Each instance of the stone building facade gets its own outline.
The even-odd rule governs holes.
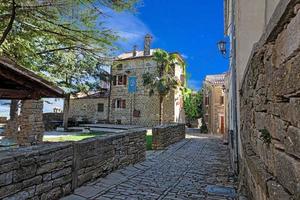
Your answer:
[[[204,120],[207,126],[209,134],[220,134],[225,135],[227,132],[226,118],[225,107],[226,100],[225,97],[225,78],[226,74],[219,74],[215,75],[210,75],[206,76],[203,86],[203,96]]]
[[[159,125],[159,108],[160,110],[159,96],[156,94],[150,97],[148,89],[143,86],[143,80],[142,78],[143,74],[148,72],[153,73],[157,73],[157,64],[153,59],[153,55],[154,49],[146,49],[143,51],[139,51],[135,50],[132,52],[121,54],[115,62],[112,68],[112,75],[113,79],[111,89],[110,108],[110,122],[115,123],[149,126]],[[164,98],[163,105],[163,123],[178,122],[184,122],[185,120],[183,105],[183,97],[179,88],[174,91],[170,92],[170,94]],[[180,65],[174,65],[175,76],[180,80],[185,81],[185,71]],[[178,62],[185,64],[179,53],[173,53],[177,56]],[[147,35],[145,41],[145,48],[149,47],[147,40]],[[130,91],[130,84],[133,84],[132,89],[136,91]]]
[[[70,102],[69,115],[69,119],[71,119],[78,122],[82,121],[83,122],[96,123],[107,122],[108,120],[108,109],[109,93],[107,92],[94,92],[96,93],[84,94],[80,94],[76,96],[72,96]]]
[[[273,1],[259,0],[242,6],[236,1],[229,1],[232,5],[229,15],[235,19],[230,23],[233,27],[233,36],[237,34],[237,39],[232,41],[232,52],[241,52],[232,54],[232,67],[237,70],[237,79],[235,83],[231,78],[231,84],[236,84],[237,102],[237,133],[233,146],[238,148],[233,152],[233,162],[238,164],[233,167],[239,175],[240,189],[244,189],[250,199],[263,200],[300,199],[300,114],[300,87],[299,83],[300,77],[300,0]],[[254,19],[258,30],[253,34],[253,27],[246,27],[247,21],[242,25],[241,20],[245,20],[252,10],[259,13]],[[253,38],[245,44],[241,38]],[[260,5],[264,8],[259,10],[254,9]],[[238,59],[244,59],[243,65]]]

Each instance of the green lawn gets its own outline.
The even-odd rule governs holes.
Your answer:
[[[152,135],[146,135],[146,141],[147,145],[145,146],[147,146],[147,150],[152,150]]]
[[[94,137],[103,135],[107,133],[108,132],[94,132],[90,133],[85,133],[73,135],[69,135],[53,136],[44,136],[43,141],[48,142],[58,142],[75,141],[79,141],[85,139]]]

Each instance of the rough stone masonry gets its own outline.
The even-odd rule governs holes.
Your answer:
[[[142,129],[127,131],[116,135],[101,137],[97,137],[77,142],[55,143],[39,145],[9,150],[0,152],[0,199],[6,200],[25,199],[29,199],[33,200],[39,199],[43,200],[56,199],[71,193],[71,191],[87,182],[106,175],[112,171],[128,165],[137,163],[145,159],[146,149],[146,131]]]
[[[269,199],[271,200],[294,199],[300,199],[300,10],[300,1],[281,1],[259,43],[255,46],[251,56],[241,90],[241,136],[243,155],[241,166],[241,179],[247,190],[250,199],[261,200]]]
[[[185,138],[185,124],[169,124],[167,125],[163,125],[157,126],[152,129],[152,133],[153,141],[152,148],[155,150],[164,149],[170,145],[179,141]]]

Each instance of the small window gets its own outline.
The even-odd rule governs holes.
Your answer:
[[[114,75],[112,81],[114,86],[115,85],[117,84],[117,77],[115,76]]]
[[[98,106],[98,110],[97,108],[98,112],[104,112],[104,104],[103,103],[99,103]]]
[[[209,97],[207,95],[205,98],[205,105],[209,105]]]
[[[118,85],[123,85],[123,76],[119,75],[118,78]]]
[[[112,105],[113,108],[120,109],[125,109],[126,107],[126,100],[118,99],[114,99]]]
[[[122,70],[123,69],[123,65],[121,64],[119,64],[116,66],[117,70]]]
[[[224,96],[221,96],[220,99],[220,104],[223,105],[224,105]]]

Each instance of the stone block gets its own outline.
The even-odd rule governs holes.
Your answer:
[[[13,172],[11,171],[9,172],[0,174],[0,187],[6,185],[11,184],[13,180]]]
[[[63,162],[51,162],[53,163],[48,163],[41,166],[37,169],[37,174],[41,174],[50,172],[58,170],[64,167],[65,165],[65,163]]]
[[[13,177],[13,181],[16,182],[17,182],[27,179],[34,177],[36,175],[36,171],[37,167],[36,164],[32,164],[34,165],[24,166],[22,166],[16,170],[15,171]]]
[[[276,57],[276,65],[279,66],[279,65],[287,60],[295,54],[299,50],[300,46],[300,14],[298,11],[298,13],[290,22],[287,26],[285,30],[280,34],[279,35],[275,43],[275,48],[277,52]]]
[[[286,152],[295,156],[299,158],[300,160],[300,128],[292,127],[294,126],[289,126],[287,133],[287,136],[285,140],[284,139],[284,144]]]
[[[37,176],[35,177],[34,177],[30,179],[25,180],[21,183],[23,183],[23,187],[27,187],[39,184],[42,182],[42,176]]]
[[[35,194],[38,195],[43,194],[41,193],[48,192],[50,190],[51,190],[53,182],[51,181],[47,182],[44,182],[36,186]]]
[[[283,142],[285,138],[287,135],[287,130],[288,124],[287,122],[283,120],[278,117],[271,115],[270,122],[268,126],[270,128],[268,129],[273,138],[275,138]]]
[[[17,183],[15,184],[11,184],[6,186],[0,187],[0,199],[4,199],[3,198],[16,193],[20,191],[22,188],[22,183]]]
[[[291,196],[286,192],[282,186],[275,181],[268,181],[267,184],[269,196],[270,200],[282,200],[286,199],[287,200],[291,198]]]
[[[278,182],[292,194],[296,194],[297,191],[299,191],[300,184],[300,162],[297,160],[284,153],[285,152],[276,151],[275,156],[275,175],[277,178]]]

